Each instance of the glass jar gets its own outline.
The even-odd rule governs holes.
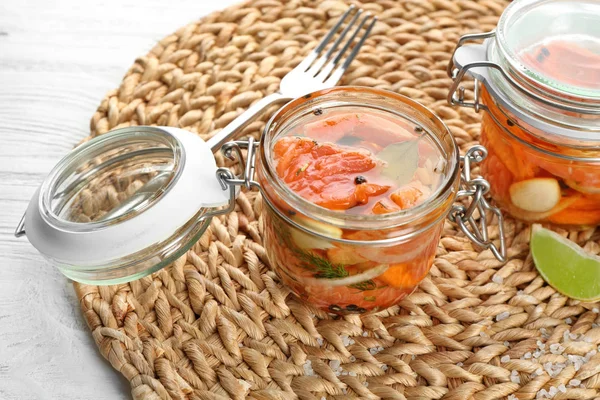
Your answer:
[[[431,268],[439,242],[445,219],[451,210],[459,189],[460,173],[458,148],[451,134],[443,122],[424,106],[403,96],[377,89],[344,87],[318,92],[291,102],[277,112],[269,122],[262,137],[257,166],[257,180],[262,189],[264,205],[262,211],[264,231],[264,244],[272,267],[297,296],[320,308],[335,313],[359,313],[369,310],[386,308],[400,301],[414,290]],[[276,171],[273,151],[276,142],[299,126],[306,127],[316,119],[321,120],[330,111],[368,113],[375,110],[398,122],[411,126],[431,138],[438,146],[444,160],[441,173],[442,180],[436,190],[422,203],[406,210],[380,215],[350,214],[318,206],[292,191]]]
[[[97,285],[122,283],[141,278],[169,264],[191,247],[209,225],[212,217],[233,212],[240,187],[257,188],[263,193],[262,222],[265,248],[272,267],[297,295],[325,310],[336,313],[358,313],[393,305],[412,292],[431,268],[446,216],[453,220],[481,249],[490,249],[501,261],[505,254],[501,213],[483,198],[489,187],[486,181],[470,175],[471,164],[486,158],[485,148],[476,145],[460,158],[456,143],[444,123],[424,106],[403,96],[382,90],[358,87],[343,87],[312,93],[288,103],[271,118],[259,143],[252,139],[229,142],[221,149],[227,157],[241,161],[242,173],[237,177],[228,168],[218,168],[210,145],[191,132],[169,127],[135,127],[118,129],[91,140],[73,150],[53,169],[33,198],[16,232],[18,236],[26,233],[31,243],[64,274],[75,281]],[[433,143],[443,161],[439,167],[440,182],[423,202],[406,209],[381,215],[345,214],[316,205],[294,193],[275,172],[274,145],[294,127],[303,126],[327,110],[355,110],[362,113],[374,112],[411,127],[415,133]],[[484,216],[488,211],[496,214],[499,221],[499,238],[488,239]],[[392,160],[411,156],[405,153],[391,153]],[[472,197],[470,205],[454,203]]]
[[[518,219],[533,222],[548,222],[556,225],[582,227],[600,225],[600,0],[519,0],[510,4],[501,16],[496,30],[488,33],[467,35],[460,39],[448,71],[454,81],[448,97],[449,103],[484,111],[480,141],[488,150],[488,156],[481,166],[481,174],[490,182],[493,199],[505,210]],[[466,73],[475,78],[475,98],[467,102],[461,82]],[[463,46],[466,41],[485,38],[484,44]]]

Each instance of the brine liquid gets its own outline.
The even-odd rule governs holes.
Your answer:
[[[387,214],[412,208],[428,200],[443,182],[448,167],[438,145],[422,127],[376,111],[366,112],[348,107],[342,110],[316,111],[315,116],[307,123],[297,125],[274,143],[273,149],[276,172],[289,188],[305,199],[322,207],[342,213],[357,215]],[[313,235],[296,228],[265,207],[265,246],[272,266],[287,285],[301,298],[323,309],[336,313],[349,313],[386,308],[396,303],[412,292],[428,272],[434,259],[444,220],[432,225],[424,232],[408,240],[384,246],[355,245],[338,242],[334,239],[360,240],[364,241],[386,238],[385,225],[379,230],[360,231],[344,229],[313,220],[281,202],[275,206],[287,217],[317,233]]]

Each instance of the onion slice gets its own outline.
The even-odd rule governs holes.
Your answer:
[[[362,273],[342,278],[329,279],[323,278],[316,278],[295,276],[294,279],[303,284],[308,285],[326,285],[335,287],[344,286],[349,286],[361,283],[375,278],[386,272],[389,267],[387,264],[381,264]]]

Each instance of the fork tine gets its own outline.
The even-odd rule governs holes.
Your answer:
[[[350,54],[346,59],[343,64],[333,71],[331,75],[325,82],[327,84],[335,85],[347,69],[358,53],[360,49],[366,40],[374,26],[377,21],[377,17],[373,17],[373,19],[367,28],[365,32]]]
[[[367,13],[356,28],[341,50],[336,54],[335,58],[326,65],[319,73],[316,77],[321,81],[325,81],[333,70],[338,64],[346,52],[352,44],[354,40],[365,24],[371,17],[371,13]]]
[[[357,20],[360,16],[364,10],[360,9],[354,16],[349,23],[344,29],[332,46],[327,52],[324,56],[320,57],[310,68],[307,72],[312,75],[316,75],[322,67],[331,57],[352,27],[353,27]]]
[[[305,72],[310,66],[317,58],[327,45],[343,23],[349,14],[355,9],[355,5],[351,5],[342,15],[339,19],[337,23],[330,29],[326,35],[321,41],[317,47],[311,51],[307,57],[300,63],[298,67],[301,67]]]

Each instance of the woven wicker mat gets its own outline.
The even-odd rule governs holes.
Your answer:
[[[295,300],[269,269],[261,239],[260,198],[254,191],[240,194],[236,213],[216,219],[194,248],[168,268],[131,284],[103,287],[75,285],[87,323],[102,355],[130,381],[134,399],[331,399],[335,398],[396,399],[532,399],[540,391],[557,392],[555,399],[592,399],[600,394],[600,354],[594,354],[600,342],[598,304],[584,304],[564,298],[543,282],[528,256],[528,226],[506,219],[509,261],[500,265],[489,252],[478,252],[452,224],[447,223],[434,266],[417,291],[398,306],[375,314],[334,319]],[[149,54],[136,60],[118,89],[107,94],[91,121],[92,137],[118,127],[145,124],[179,126],[208,138],[256,100],[277,89],[281,77],[294,67],[326,32],[346,5],[340,1],[262,0],[236,6],[194,22],[160,41]],[[357,5],[376,13],[380,20],[341,84],[374,86],[395,91],[423,102],[443,117],[463,148],[476,142],[479,132],[479,117],[473,110],[449,108],[445,99],[450,83],[444,69],[460,34],[493,29],[506,3],[502,0],[454,1],[385,0]],[[595,230],[563,233],[596,254],[600,251]],[[256,135],[264,128],[264,118],[248,127],[245,133]]]

